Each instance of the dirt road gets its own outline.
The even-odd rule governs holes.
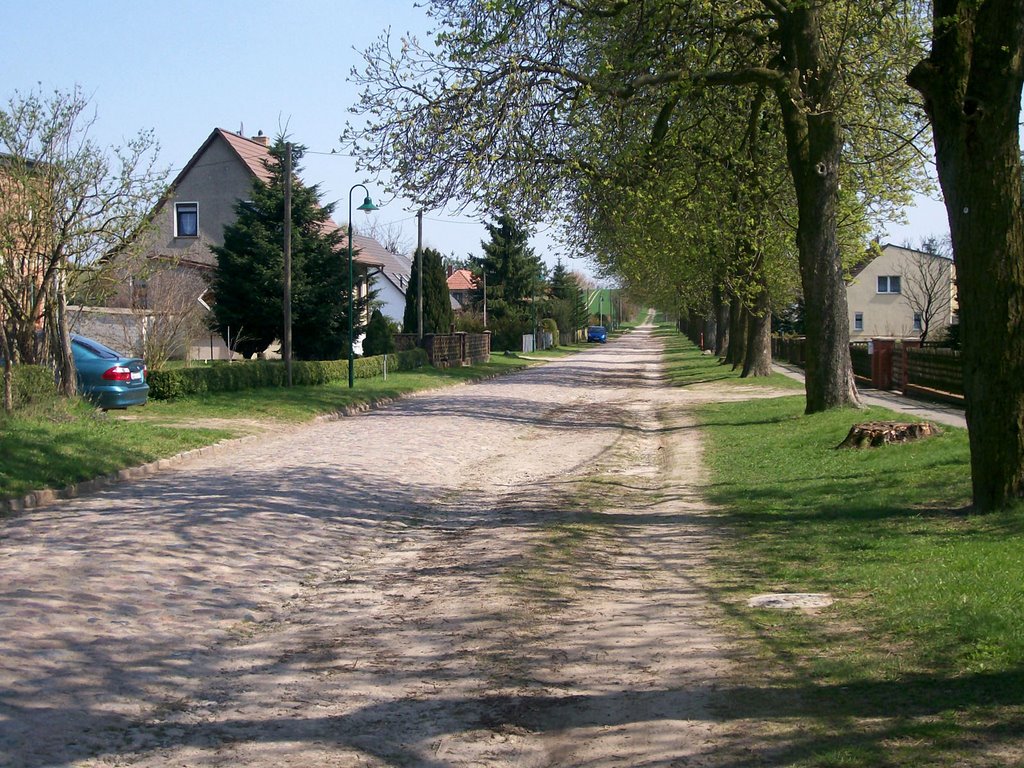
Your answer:
[[[613,343],[502,379],[411,398],[366,415],[296,429],[190,462],[152,478],[6,521],[0,529],[0,764],[12,766],[614,766],[723,765],[742,748],[737,720],[719,716],[729,705],[717,688],[731,672],[716,614],[700,584],[705,554],[715,543],[700,496],[700,446],[684,407],[696,398],[730,396],[727,391],[668,390],[659,380],[660,348],[646,328]]]

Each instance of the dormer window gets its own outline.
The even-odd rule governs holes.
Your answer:
[[[193,201],[188,203],[175,203],[175,237],[198,237],[198,204]]]

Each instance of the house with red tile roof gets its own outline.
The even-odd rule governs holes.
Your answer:
[[[249,199],[254,179],[270,180],[271,174],[266,165],[276,161],[269,151],[270,139],[261,132],[251,137],[219,128],[214,129],[170,184],[168,191],[152,212],[147,258],[168,264],[162,272],[161,278],[200,274],[208,285],[217,261],[212,248],[222,245],[224,228],[236,220],[235,207],[239,201]],[[358,293],[365,296],[376,275],[394,275],[401,272],[401,265],[392,265],[392,256],[373,238],[356,234],[353,241],[355,250],[354,261]],[[199,349],[199,357],[216,357],[227,356],[221,340],[204,340]],[[216,299],[207,292],[196,298],[209,305]],[[339,228],[338,224],[329,220],[328,227]],[[208,351],[215,346],[221,351]],[[153,285],[152,276],[147,281]]]
[[[261,132],[250,138],[219,128],[214,130],[172,182],[168,193],[155,208],[152,215],[156,233],[152,249],[153,255],[171,258],[176,263],[211,269],[216,265],[216,258],[210,247],[222,245],[224,227],[235,220],[235,205],[249,197],[254,179],[269,181],[271,176],[266,164],[276,162],[269,150],[271,140]],[[355,254],[355,262],[364,270],[381,266],[367,252]],[[384,250],[373,238],[358,237],[366,250]],[[328,226],[339,228],[332,220]]]
[[[469,309],[474,296],[479,292],[472,272],[467,269],[458,269],[451,272],[447,278],[448,289],[452,299],[458,306],[452,306],[458,311]]]

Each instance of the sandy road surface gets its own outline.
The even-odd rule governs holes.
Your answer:
[[[683,406],[699,394],[661,386],[658,342],[644,328],[618,341],[545,366],[482,384],[414,397],[368,414],[270,436],[141,481],[4,522],[0,534],[0,766],[282,766],[611,766],[726,765],[725,755],[742,749],[735,722],[715,715],[726,703],[716,690],[731,668],[699,579],[703,555],[714,543],[694,520],[704,512],[699,496],[700,448]]]

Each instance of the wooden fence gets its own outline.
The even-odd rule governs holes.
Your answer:
[[[943,348],[906,348],[906,367],[904,391],[915,388],[920,389],[934,390],[963,397],[962,361],[960,352]]]
[[[854,375],[861,381],[878,388],[899,390],[907,394],[924,394],[957,401],[963,398],[962,365],[959,351],[933,346],[921,347],[918,340],[873,339],[869,342],[851,342],[850,351]],[[773,358],[804,367],[806,338],[797,336],[774,336],[772,343]]]

